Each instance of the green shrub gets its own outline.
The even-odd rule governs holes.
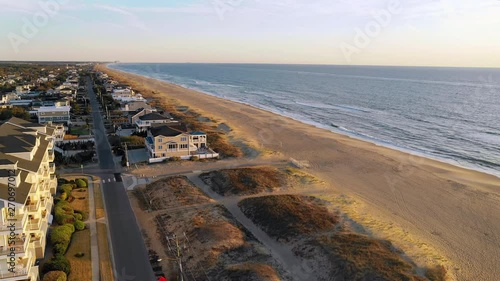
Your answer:
[[[182,159],[180,157],[176,156],[172,157],[168,160],[173,161],[181,161]]]
[[[62,192],[66,192],[67,194],[71,194],[71,192],[73,189],[74,185],[72,184],[63,184],[62,186],[61,184],[60,191]]]
[[[59,254],[63,254],[67,251],[72,235],[75,231],[75,227],[71,224],[64,224],[66,225],[59,226],[54,228],[51,233],[50,238],[51,242],[53,246],[54,253]]]
[[[65,200],[67,199],[68,194],[66,192],[62,192],[60,196],[59,195],[59,199],[64,201]]]
[[[67,281],[67,276],[65,272],[63,271],[50,271],[45,274],[43,278],[43,281]]]
[[[64,242],[62,243],[54,244],[53,246],[53,250],[54,254],[65,254],[67,251],[69,246],[69,242]]]
[[[79,231],[84,230],[86,228],[86,224],[83,222],[79,220],[76,220],[74,224],[75,229]]]
[[[79,213],[75,213],[74,218],[78,221],[82,221],[83,216],[81,216],[83,215]]]
[[[69,224],[73,224],[75,220],[75,212],[71,206],[69,202],[61,200],[56,204],[54,209],[55,219],[59,225]]]
[[[199,157],[197,156],[191,156],[190,159],[192,161],[199,161]]]
[[[55,256],[45,263],[42,269],[42,273],[45,274],[52,271],[63,271],[68,276],[71,270],[71,266],[70,263],[64,255],[60,254],[56,254]]]
[[[76,182],[77,187],[80,188],[86,188],[87,186],[87,182],[83,179],[77,179]]]
[[[89,215],[88,212],[78,210],[74,210],[74,213],[77,214],[81,214],[82,218],[81,219],[82,221],[86,221],[87,220]]]

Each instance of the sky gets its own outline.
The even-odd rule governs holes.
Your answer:
[[[152,62],[262,63],[436,66],[500,67],[500,1],[496,0],[254,0],[122,0],[100,1],[66,0],[0,0],[0,60],[34,60]]]

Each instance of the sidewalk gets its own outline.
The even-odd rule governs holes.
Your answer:
[[[92,268],[92,281],[100,281],[100,274],[99,269],[100,269],[98,244],[96,218],[95,210],[94,191],[94,177],[87,177],[88,181],[89,210],[89,222],[90,228],[91,246]]]

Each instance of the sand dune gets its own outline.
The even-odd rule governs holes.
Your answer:
[[[109,74],[129,80],[130,84],[142,88],[145,95],[151,95],[151,91],[162,93],[165,97],[196,109],[200,114],[213,117],[227,124],[234,130],[231,134],[265,150],[278,152],[280,156],[265,156],[289,158],[310,162],[308,172],[323,180],[330,186],[332,193],[321,197],[338,203],[348,215],[365,226],[377,236],[388,238],[420,264],[441,262],[446,263],[458,280],[497,280],[500,275],[500,211],[499,178],[428,159],[411,155],[340,135],[258,109],[218,98],[159,81],[100,67]]]

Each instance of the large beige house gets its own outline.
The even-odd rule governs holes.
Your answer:
[[[207,137],[205,133],[201,132],[185,132],[166,125],[163,126],[153,127],[148,130],[148,135],[145,140],[149,155],[149,163],[155,163],[160,162],[173,157],[179,157],[183,159],[188,159],[193,156],[197,156],[201,159],[206,158],[215,158],[220,155],[207,147]]]
[[[35,263],[36,259],[44,258],[48,226],[52,219],[51,214],[53,203],[52,195],[56,193],[57,181],[55,176],[54,153],[54,138],[55,128],[31,123],[17,118],[13,118],[0,125],[0,281],[9,281],[26,280],[35,281],[39,279],[39,270]]]

